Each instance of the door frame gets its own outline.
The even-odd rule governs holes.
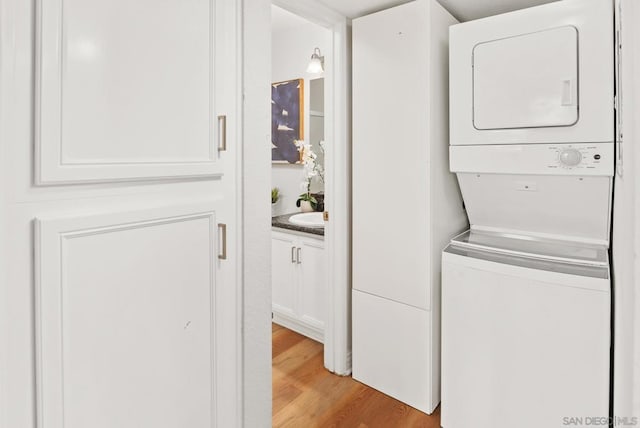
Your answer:
[[[325,206],[329,213],[329,219],[325,227],[325,242],[327,254],[327,307],[324,338],[324,364],[328,370],[340,375],[349,375],[351,371],[351,173],[350,92],[350,19],[313,0],[271,0],[273,4],[331,31],[331,47],[325,58],[325,100],[330,100],[325,105],[325,157],[326,161],[325,186]]]

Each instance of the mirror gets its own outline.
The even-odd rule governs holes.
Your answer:
[[[319,143],[324,140],[324,78],[318,78],[309,81],[310,86],[309,95],[309,141],[312,147],[313,152],[317,154],[316,161],[324,167],[324,153]],[[311,192],[319,192],[324,191],[324,184],[314,180],[311,187]]]

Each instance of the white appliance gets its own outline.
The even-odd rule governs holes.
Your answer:
[[[440,402],[440,283],[441,251],[451,238],[467,228],[467,221],[455,177],[448,169],[448,27],[457,21],[434,0],[419,0],[353,20],[353,260],[352,327],[353,377],[424,412],[431,413]]]
[[[450,29],[450,71],[451,75],[450,100],[450,128],[451,144],[458,145],[540,143],[587,143],[612,141],[614,133],[614,59],[613,0],[565,0],[558,2],[469,22],[454,26]]]
[[[472,229],[453,240],[443,253],[442,326],[442,395],[441,424],[443,428],[534,428],[563,426],[564,417],[608,417],[609,408],[610,314],[610,279],[607,247],[489,233]]]
[[[450,169],[457,175],[471,226],[470,231],[453,239],[443,253],[442,316],[442,428],[533,428],[563,426],[569,417],[609,417],[611,283],[608,257],[612,184],[614,168],[614,111],[613,2],[609,0],[567,0],[454,26],[450,29],[451,105]]]

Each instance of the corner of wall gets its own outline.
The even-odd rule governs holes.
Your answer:
[[[243,350],[242,361],[243,371],[242,395],[243,427],[271,427],[272,404],[271,369],[271,259],[264,256],[270,254],[270,215],[267,201],[270,188],[270,166],[269,160],[270,122],[269,99],[271,51],[270,38],[264,35],[270,34],[271,4],[268,0],[242,0],[242,88],[244,97],[243,114],[242,168],[243,178],[242,213],[243,243],[242,277],[243,297]]]

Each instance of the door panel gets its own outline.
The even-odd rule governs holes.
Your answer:
[[[353,289],[352,297],[353,305],[353,378],[383,392],[426,413],[431,413],[439,401],[430,395],[432,379],[430,375],[430,368],[434,362],[431,359],[431,346],[429,332],[431,328],[431,313],[427,311]]]
[[[445,126],[446,120],[432,120],[439,108],[436,101],[431,107],[430,102],[435,95],[428,88],[441,83],[434,77],[440,72],[429,67],[429,56],[425,53],[436,44],[435,30],[424,24],[432,19],[444,26],[439,30],[446,34],[444,22],[449,22],[426,6],[431,2],[411,2],[404,5],[358,19],[354,22],[353,73],[353,150],[359,154],[353,161],[353,287],[364,292],[425,309],[431,308],[430,273],[430,195],[431,153],[430,145],[446,144],[446,137],[433,138],[431,131]],[[385,224],[409,199],[413,207],[403,213],[403,219],[389,227]],[[385,204],[372,204],[379,199],[381,194],[385,195]],[[409,155],[396,158],[394,154],[396,150]],[[384,173],[379,172],[384,164]]]
[[[160,8],[153,0],[135,1],[65,0],[40,1],[37,53],[37,142],[39,166],[37,177],[41,183],[191,175],[221,174],[216,133],[218,129],[217,106],[216,40],[220,32],[216,21],[215,0],[165,1]]]
[[[216,257],[215,215],[214,206],[204,205],[198,208],[159,210],[54,220],[38,220],[36,247],[38,264],[36,313],[37,349],[39,366],[37,382],[41,424],[52,428],[113,427],[211,427],[215,413],[214,366],[217,337],[214,329],[220,304],[215,295],[215,275],[210,262]]]
[[[481,43],[473,48],[474,104],[474,126],[478,129],[500,129],[554,126],[570,126],[578,121],[578,31],[572,25],[544,31]]]

